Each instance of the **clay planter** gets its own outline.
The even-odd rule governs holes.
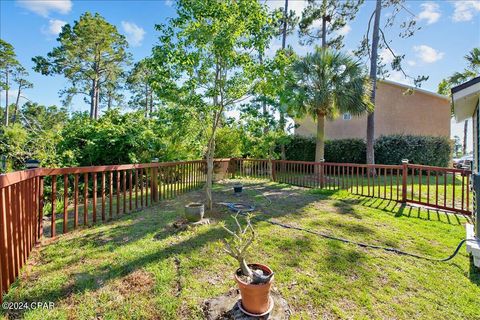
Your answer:
[[[241,269],[238,269],[235,275],[235,279],[238,285],[242,299],[241,303],[243,308],[249,313],[258,315],[263,314],[269,310],[270,304],[270,297],[269,293],[274,276],[273,275],[268,283],[260,284],[249,284],[243,281],[238,275],[241,274]],[[272,270],[267,266],[259,264],[249,264],[249,268],[259,269],[263,270],[267,275],[272,273]]]
[[[242,193],[243,187],[243,185],[239,184],[240,185],[235,185],[233,186],[234,192],[235,194],[239,194]]]
[[[203,219],[204,213],[204,204],[200,203],[191,203],[185,206],[185,218],[190,222],[197,222]]]

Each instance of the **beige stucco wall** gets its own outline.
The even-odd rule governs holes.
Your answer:
[[[375,139],[381,135],[400,134],[406,134],[432,136],[450,136],[450,123],[451,115],[449,99],[426,93],[418,90],[411,94],[404,94],[407,88],[397,85],[386,82],[377,82],[375,118]],[[366,138],[366,115],[359,117],[352,117],[351,120],[344,120],[341,116],[337,119],[332,121],[327,121],[325,127],[326,139],[330,140],[348,138]],[[294,122],[299,125],[295,130],[296,134],[307,136],[314,136],[316,133],[316,125],[312,118],[307,117],[304,119],[299,119]]]

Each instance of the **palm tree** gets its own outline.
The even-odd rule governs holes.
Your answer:
[[[441,81],[438,86],[438,93],[445,95],[450,96],[452,87],[459,85],[472,79],[480,75],[480,48],[473,48],[468,54],[464,56],[464,57],[467,62],[467,67],[461,72],[456,72],[451,76]],[[467,141],[468,127],[468,118],[464,122],[464,135],[462,153],[466,154]],[[453,115],[453,108],[452,113]]]
[[[366,75],[363,67],[349,56],[340,52],[335,52],[329,49],[317,47],[313,53],[307,55],[296,62],[293,66],[293,79],[290,87],[292,95],[290,110],[295,117],[303,117],[308,114],[317,120],[317,129],[315,161],[320,162],[324,157],[325,123],[325,118],[333,119],[340,114],[348,112],[353,115],[359,115],[372,110],[373,106],[370,101],[371,86]]]

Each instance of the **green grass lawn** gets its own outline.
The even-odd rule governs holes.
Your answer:
[[[182,216],[184,205],[189,202],[202,200],[203,192],[194,191],[170,200],[164,200],[158,206],[122,216],[118,220],[86,229],[74,231],[53,240],[47,239],[32,255],[17,281],[5,297],[5,301],[55,301],[55,308],[51,310],[31,310],[3,315],[31,319],[200,319],[204,317],[201,306],[203,301],[224,293],[235,286],[232,274],[238,265],[222,251],[221,238],[227,234],[217,222],[224,221],[233,227],[231,213],[219,204],[209,216],[213,223],[179,232],[170,225]],[[278,227],[263,221],[254,220],[258,238],[251,251],[250,262],[266,263],[276,272],[274,289],[281,293],[290,305],[294,319],[480,319],[480,275],[473,267],[463,247],[456,259],[446,263],[431,262],[325,239],[309,233]],[[464,236],[465,218],[407,206],[383,200],[353,196],[345,191],[319,191],[256,180],[243,180],[246,192],[239,198],[232,195],[233,179],[215,185],[214,201],[239,201],[255,204],[257,217],[328,233],[358,241],[396,248],[434,257],[447,257]]]
[[[468,191],[468,183],[467,176],[463,177],[458,173],[454,176],[450,173],[446,175],[439,175],[438,177],[433,174],[429,175],[425,173],[421,175],[409,175],[407,178],[407,199],[452,208],[470,210],[473,208],[472,193]],[[402,200],[402,176],[400,170],[398,174],[395,170],[392,175],[391,172],[380,171],[376,177],[358,176],[355,173],[350,175],[339,173],[325,175],[324,189],[329,190],[345,189],[360,195],[378,197],[386,199]],[[314,188],[318,188],[320,183],[317,175],[309,174],[286,174],[276,173],[277,181],[286,182],[290,184]]]

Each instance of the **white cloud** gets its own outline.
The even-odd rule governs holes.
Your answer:
[[[472,0],[466,1],[462,0],[458,0],[453,2],[454,8],[454,12],[452,18],[455,22],[469,21],[473,19],[474,15],[480,12],[480,1],[476,0]]]
[[[392,63],[394,58],[393,54],[388,49],[384,48],[379,52],[379,56],[383,62],[383,63],[388,64]]]
[[[418,16],[418,20],[426,20],[428,24],[432,24],[438,21],[441,15],[438,4],[434,2],[426,2],[421,4],[422,9],[423,9]]]
[[[426,45],[420,45],[418,46],[414,46],[413,49],[421,60],[426,63],[433,63],[437,61],[442,59],[444,55],[444,53]]]
[[[165,5],[170,6],[168,7],[172,7],[174,3],[174,1],[172,0],[165,0]]]
[[[122,21],[121,24],[124,31],[126,35],[127,40],[131,46],[136,47],[141,46],[145,34],[145,30],[134,23],[132,22]]]
[[[339,35],[346,36],[351,30],[351,29],[350,25],[346,24],[345,26],[340,29],[336,32]]]
[[[293,10],[296,14],[297,16],[301,16],[303,9],[308,5],[307,1],[303,0],[297,0],[293,1],[289,1],[288,4],[288,11]],[[268,7],[272,9],[278,9],[284,7],[284,1],[280,0],[268,0],[265,2]]]
[[[47,35],[51,35],[56,36],[61,32],[62,28],[68,22],[61,20],[55,19],[51,19],[50,18],[48,27],[42,27],[42,33],[46,34]]]
[[[17,0],[18,5],[26,9],[31,11],[44,17],[48,17],[50,12],[55,12],[63,14],[68,14],[71,10],[73,5],[71,0]]]
[[[416,64],[417,63],[413,60],[407,60],[407,64],[410,66],[415,66]]]

